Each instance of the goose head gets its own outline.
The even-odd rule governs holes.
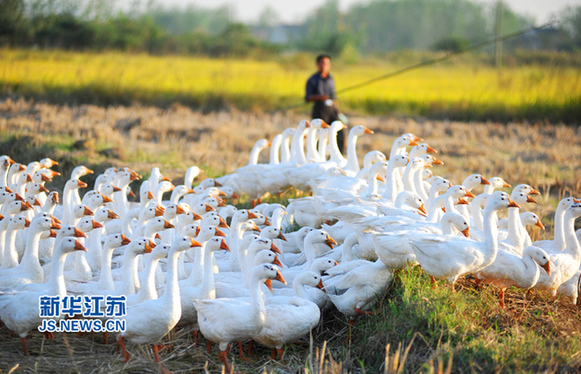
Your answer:
[[[94,212],[88,207],[84,204],[78,204],[73,207],[73,208],[72,212],[75,219],[78,219],[87,216],[93,216]]]
[[[25,227],[29,227],[31,223],[31,221],[26,218],[22,216],[17,216],[15,217],[11,217],[9,222],[8,227],[9,230],[13,230],[24,229]]]
[[[338,264],[335,260],[329,257],[327,257],[323,256],[318,258],[313,261],[311,268],[313,272],[323,275],[325,272]]]
[[[464,186],[469,190],[471,190],[476,187],[480,185],[489,185],[490,183],[489,181],[485,179],[482,175],[478,174],[472,174],[465,179],[462,184]]]
[[[329,234],[323,230],[317,229],[308,233],[305,238],[305,243],[316,244],[325,244],[332,249],[334,248],[333,245],[337,245],[337,242],[329,236]]]
[[[50,158],[44,158],[40,160],[39,163],[41,167],[49,169],[59,164],[58,162],[53,160]]]
[[[84,251],[86,252],[88,250],[81,243],[81,242],[76,239],[68,237],[69,238],[64,238],[57,246],[55,249],[56,252],[61,253],[70,253],[77,250]]]
[[[90,232],[95,229],[102,228],[103,226],[102,224],[96,221],[91,217],[84,217],[79,220],[79,221],[76,227],[80,229],[82,232],[86,233]]]
[[[213,251],[222,250],[230,251],[230,250],[224,238],[215,236],[216,237],[212,237],[207,241],[206,245],[208,249],[213,252]]]
[[[520,190],[514,189],[510,196],[512,200],[516,202],[517,204],[522,205],[528,203],[536,203],[536,200]]]
[[[125,250],[125,254],[131,256],[135,256],[141,254],[147,253],[151,253],[154,248],[156,247],[155,243],[144,237],[140,237],[131,241],[127,246]]]
[[[41,207],[41,206],[40,202],[35,195],[31,195],[27,197],[26,196],[25,200],[29,205],[35,207],[33,206]]]
[[[252,269],[251,276],[254,279],[258,279],[264,282],[271,291],[272,293],[272,285],[271,280],[277,280],[287,285],[286,281],[283,277],[278,267],[274,265],[270,264],[262,264],[256,266]]]
[[[205,226],[214,226],[218,227],[229,228],[229,227],[226,223],[223,218],[216,215],[214,215],[203,218],[200,224],[202,227]],[[216,212],[212,212],[210,213],[214,213]]]
[[[87,235],[82,231],[78,228],[70,225],[63,225],[61,229],[59,230],[58,231],[56,239],[57,242],[66,237],[87,238]]]
[[[261,236],[270,239],[280,239],[286,241],[287,241],[286,237],[285,237],[280,229],[276,227],[272,226],[269,226],[264,228],[261,232]]]
[[[441,221],[443,222],[447,222],[451,224],[466,237],[469,237],[469,224],[465,217],[457,213],[449,212],[444,214]]]
[[[166,206],[164,214],[164,218],[168,220],[172,220],[178,216],[178,215],[183,214],[186,212],[184,210],[180,205],[171,203]]]
[[[205,178],[199,185],[199,186],[205,189],[213,187],[221,187],[222,185],[217,181],[213,178]]]
[[[438,178],[438,179],[433,182],[432,183],[430,190],[431,194],[433,191],[434,193],[447,191],[452,185],[450,181],[446,179],[439,177]]]
[[[83,165],[82,165],[75,167],[71,173],[71,179],[79,179],[84,176],[90,174],[94,174],[93,170],[90,169]]]
[[[499,177],[493,177],[489,179],[490,185],[495,189],[505,188],[509,188],[512,186],[511,185],[503,180],[503,178]]]
[[[400,167],[404,167],[408,165],[410,159],[407,156],[403,155],[396,155],[389,160],[389,163],[395,168]]]
[[[364,168],[369,168],[374,164],[378,162],[382,162],[387,160],[387,158],[385,154],[379,151],[375,150],[368,152],[364,157],[363,162]]]
[[[430,154],[426,154],[419,157],[422,159],[428,164],[433,166],[434,165],[444,165],[444,163],[440,160],[438,159],[434,156]]]
[[[163,230],[175,228],[175,226],[169,222],[169,221],[162,217],[155,217],[149,221],[146,225],[146,231],[149,232],[156,232],[163,231]]]
[[[184,236],[180,236],[182,237],[177,237],[172,241],[171,250],[177,252],[182,252],[194,247],[202,247],[202,244],[190,237]]]
[[[412,148],[409,154],[410,158],[419,157],[426,154],[433,153],[438,153],[437,150],[436,150],[425,143],[420,143]]]
[[[121,247],[127,245],[131,243],[131,240],[130,240],[122,234],[118,233],[117,234],[113,234],[109,235],[105,238],[104,244],[104,248],[109,249],[113,249]]]
[[[533,188],[529,185],[525,184],[518,184],[514,189],[522,192],[528,195],[540,195],[540,192]]]
[[[100,189],[99,192],[106,196],[110,198],[112,197],[114,192],[118,192],[122,190],[112,184],[107,182],[107,183],[102,184]]]
[[[276,254],[270,250],[262,250],[258,252],[254,258],[253,265],[257,265],[265,263],[268,263],[276,265],[280,267],[284,267],[278,258],[277,254]]]
[[[452,196],[454,198],[469,197],[473,198],[476,196],[470,192],[464,185],[454,185],[449,188],[446,193],[448,196]]]
[[[548,276],[552,275],[551,274],[550,260],[548,255],[544,249],[534,246],[530,246],[525,248],[523,252],[523,257],[530,256],[539,266],[545,270]]]
[[[499,191],[495,191],[491,196],[487,198],[485,209],[489,210],[490,209],[495,210],[493,211],[505,209],[511,207],[521,208],[514,202],[506,192]]]
[[[101,208],[97,210],[96,209],[94,217],[96,221],[101,222],[106,222],[115,219],[120,219],[120,216],[115,213],[111,210],[107,208]]]
[[[3,168],[8,169],[11,165],[15,163],[10,157],[6,155],[2,155],[1,157],[0,155],[0,166],[5,167]]]
[[[298,274],[293,280],[293,287],[296,285],[315,287],[315,288],[324,289],[322,281],[321,275],[316,273],[312,271],[306,271]]]
[[[87,184],[84,182],[78,179],[70,179],[66,182],[65,187],[65,189],[73,190],[87,187]]]
[[[543,230],[545,229],[545,228],[537,214],[536,214],[532,212],[524,212],[520,214],[520,216],[521,220],[524,225],[533,225],[538,227]]]

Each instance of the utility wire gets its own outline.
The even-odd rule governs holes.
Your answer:
[[[432,65],[449,59],[455,56],[491,45],[498,41],[502,41],[520,36],[527,33],[545,28],[559,22],[557,19],[539,26],[532,27],[489,40],[474,44],[460,50],[451,52],[441,57],[436,58],[424,61],[395,71],[342,89],[337,90],[337,94],[343,93],[355,90],[379,81],[393,77],[404,73],[413,70],[426,66]],[[307,101],[289,106],[282,110],[285,111],[297,107],[308,104]]]

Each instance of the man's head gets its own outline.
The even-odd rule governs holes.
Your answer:
[[[325,54],[320,54],[322,55],[317,56],[316,62],[317,62],[318,71],[323,75],[327,75],[329,73],[331,65],[331,59],[329,55]]]

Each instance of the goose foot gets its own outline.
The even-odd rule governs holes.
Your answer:
[[[231,373],[232,371],[232,369],[227,360],[227,354],[230,347],[230,345],[229,344],[225,351],[220,351],[219,356],[219,361],[223,363],[224,364],[226,373]]]
[[[212,352],[212,342],[210,341],[208,341],[207,346],[207,351],[210,355]]]
[[[44,335],[47,340],[54,340],[55,338],[53,333],[48,331],[43,332]]]
[[[107,346],[108,342],[108,332],[103,332],[104,344],[106,344]]]
[[[255,356],[255,354],[253,350],[254,346],[254,340],[251,340],[248,345],[248,355],[251,356]]]
[[[123,336],[120,336],[117,341],[117,352],[120,346],[124,357],[124,361],[127,362],[129,361],[129,354],[126,349]]]
[[[436,281],[434,276],[430,276],[431,283],[432,287],[430,288],[435,289],[436,285]]]
[[[374,315],[379,314],[372,311],[362,311],[361,309],[357,308],[355,308],[355,312],[360,315]]]
[[[500,297],[499,304],[502,309],[505,309],[505,301],[504,303],[505,295],[505,290],[501,288],[499,296]]]
[[[197,347],[198,331],[196,330],[194,330],[192,334],[193,334],[194,346],[195,347]]]
[[[239,359],[248,362],[252,362],[253,360],[248,357],[244,356],[243,351],[242,342],[240,341],[238,342],[239,354]]]
[[[30,355],[30,354],[27,348],[27,342],[26,338],[21,338],[21,342],[23,349],[25,355],[29,357]]]

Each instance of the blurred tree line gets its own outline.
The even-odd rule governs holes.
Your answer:
[[[348,11],[340,11],[338,0],[328,0],[302,23],[294,25],[280,25],[272,8],[266,8],[255,26],[234,22],[229,6],[209,9],[190,6],[186,8],[167,8],[152,0],[143,1],[135,0],[129,8],[121,9],[116,0],[0,0],[0,45],[89,50],[113,49],[127,51],[143,51],[154,54],[191,54],[218,57],[263,57],[276,55],[284,50],[327,51],[348,59],[356,59],[360,53],[388,52],[405,49],[428,50],[459,50],[471,44],[493,38],[497,12],[494,7],[467,0],[377,0],[351,7]],[[560,16],[561,22],[552,27],[503,43],[506,50],[524,49],[581,51],[581,6],[567,8]],[[504,4],[502,15],[503,35],[532,26],[533,20],[514,12]]]

